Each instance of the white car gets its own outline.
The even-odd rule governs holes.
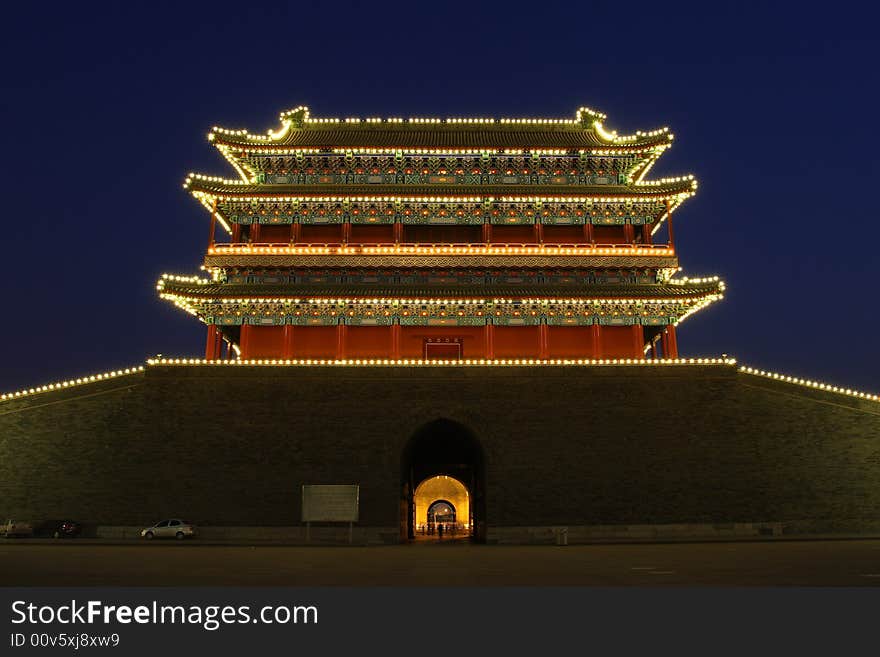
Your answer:
[[[152,526],[142,530],[141,537],[148,540],[156,538],[173,538],[180,540],[197,536],[197,528],[190,522],[185,520],[175,519],[167,519],[159,522]]]
[[[0,534],[8,538],[16,537],[23,538],[33,537],[34,533],[32,523],[13,520],[8,520],[4,525],[0,525]]]

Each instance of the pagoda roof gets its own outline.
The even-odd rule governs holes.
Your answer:
[[[219,147],[234,146],[248,151],[270,149],[418,149],[578,149],[610,148],[616,150],[643,150],[670,144],[674,136],[666,128],[624,136],[606,130],[603,126],[605,115],[587,108],[580,108],[573,119],[556,119],[392,118],[340,119],[311,117],[307,107],[300,107],[280,114],[281,127],[264,135],[252,134],[244,130],[232,130],[214,127],[207,138]]]
[[[190,176],[184,186],[193,193],[223,198],[274,197],[349,198],[353,197],[376,198],[420,198],[451,197],[479,201],[490,197],[501,200],[511,197],[527,199],[552,197],[562,199],[622,197],[663,198],[696,193],[697,183],[691,176],[625,185],[477,185],[424,184],[418,185],[353,184],[349,185],[336,184],[316,185],[263,184],[196,176]]]
[[[550,298],[617,299],[698,298],[722,293],[725,285],[716,278],[694,281],[671,281],[661,284],[550,284],[546,285],[493,283],[489,285],[465,284],[461,285],[419,283],[415,284],[365,284],[353,283],[331,284],[300,283],[280,284],[231,284],[219,282],[195,282],[168,278],[161,281],[163,293],[195,298],[329,298],[334,299],[346,297],[389,298],[451,298]]]

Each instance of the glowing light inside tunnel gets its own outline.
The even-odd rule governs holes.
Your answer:
[[[444,475],[439,475],[424,480],[415,488],[414,499],[417,531],[428,523],[428,510],[431,505],[441,500],[449,502],[455,508],[456,521],[461,528],[470,529],[470,497],[467,487],[457,479]]]

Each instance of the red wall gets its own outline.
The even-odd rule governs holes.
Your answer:
[[[428,339],[456,338],[460,340],[462,346],[461,353],[464,359],[479,359],[485,357],[485,326],[471,327],[452,326],[446,327],[408,326],[401,326],[401,338],[400,342],[401,358],[418,359],[424,357],[424,342]]]
[[[543,229],[544,243],[565,243],[572,244],[576,243],[581,244],[585,242],[584,229],[582,225],[563,226],[551,225],[545,225]]]
[[[601,357],[608,358],[642,358],[644,354],[642,348],[644,343],[643,332],[643,327],[638,326],[601,326]]]
[[[345,358],[390,358],[392,349],[391,326],[346,326],[345,353]]]
[[[394,242],[394,224],[375,224],[377,225],[351,224],[349,243],[356,244],[369,244],[390,243]]]
[[[421,243],[430,244],[453,243],[457,244],[482,242],[482,226],[478,225],[429,226],[413,225],[405,225],[403,229],[403,239],[405,243]]]
[[[593,227],[594,235],[594,241],[598,244],[621,244],[626,243],[624,232],[624,227],[621,225],[606,226],[596,225]]]
[[[272,358],[284,358],[284,326],[250,326],[245,329],[248,331],[248,337],[246,341],[244,357],[249,359]]]
[[[598,352],[594,349],[593,326],[549,326],[549,358],[593,358],[598,357]]]
[[[334,324],[329,326],[294,326],[293,331],[292,358],[314,358],[331,359],[336,358],[337,328]]]
[[[496,326],[494,330],[494,353],[496,358],[538,358],[540,353],[539,326]]]
[[[259,231],[259,237],[258,242],[265,243],[272,243],[289,244],[291,237],[291,225],[261,225]]]
[[[328,243],[337,244],[342,242],[342,224],[316,225],[305,224],[301,226],[301,232],[299,241],[305,243]]]
[[[532,244],[536,243],[535,225],[492,225],[492,242],[497,243],[525,243]]]
[[[332,359],[337,357],[337,325],[327,326],[249,326],[247,339],[241,356],[246,359],[274,358],[319,359]],[[644,341],[643,326],[599,326],[599,345],[594,347],[593,326],[547,326],[549,340],[548,357],[553,358],[642,358]],[[480,359],[486,357],[486,329],[482,326],[471,327],[449,326],[400,326],[400,358],[419,359],[424,357],[424,342],[429,339],[436,340],[449,339],[460,343],[462,359]],[[392,326],[345,326],[345,359],[393,358]],[[538,326],[494,326],[494,358],[540,358],[540,330]],[[285,348],[286,339],[290,344]]]

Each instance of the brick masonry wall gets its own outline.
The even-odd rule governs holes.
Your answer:
[[[358,483],[361,487],[361,525],[396,527],[400,511],[400,459],[405,443],[423,424],[442,417],[463,424],[482,443],[487,463],[487,523],[494,527],[516,526],[763,522],[783,522],[801,531],[856,531],[880,526],[880,405],[737,373],[731,366],[633,367],[377,368],[156,366],[144,373],[0,404],[0,517],[34,519],[70,517],[98,525],[139,525],[167,516],[183,516],[203,525],[297,525],[300,518],[300,486],[305,483]]]

